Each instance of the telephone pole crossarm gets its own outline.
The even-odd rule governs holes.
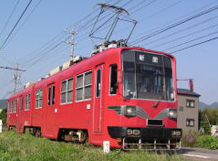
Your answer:
[[[17,71],[25,72],[27,70],[19,69],[21,68],[16,68],[5,66],[0,66],[0,68],[5,69]]]

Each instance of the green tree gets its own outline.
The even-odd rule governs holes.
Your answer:
[[[202,111],[203,116],[207,116],[208,119],[211,125],[218,125],[218,108],[207,108]]]
[[[3,123],[3,127],[6,127],[7,113],[7,109],[3,109],[1,113],[0,114],[0,119],[1,119]]]

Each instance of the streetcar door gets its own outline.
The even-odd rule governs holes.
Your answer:
[[[55,132],[56,124],[56,113],[58,112],[56,108],[55,107],[55,84],[50,84],[47,88],[47,100],[46,105],[47,103],[46,114],[46,131],[48,135],[53,135],[54,130]]]
[[[23,107],[23,96],[21,96],[23,95],[19,96],[18,102],[18,106],[19,108],[18,109],[17,120],[18,118],[17,123],[17,129],[20,133],[21,131],[21,129],[23,125],[22,124],[23,120],[22,119],[22,115],[23,111],[22,113]]]
[[[101,133],[102,131],[102,115],[103,111],[102,104],[102,86],[103,88],[102,81],[103,69],[103,65],[100,65],[96,67],[95,72],[95,87],[94,104],[94,115],[93,122],[94,132],[97,133]]]

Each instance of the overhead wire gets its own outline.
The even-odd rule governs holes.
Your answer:
[[[141,4],[137,10],[136,8],[133,12],[132,10],[132,13],[140,12],[139,11],[145,7],[146,7],[157,1],[158,0],[152,0],[152,1],[146,4],[142,5]],[[147,2],[147,0],[144,1]],[[134,8],[133,7],[133,9],[134,9]]]
[[[176,19],[173,20],[164,24],[150,30],[146,32],[141,33],[137,36],[136,37],[137,40],[138,38],[137,37],[139,37],[144,34],[149,32],[153,32],[155,30],[161,29],[164,27],[162,26],[167,26],[168,24],[178,21],[178,19],[180,19],[185,18],[185,17],[198,12],[201,11],[201,10],[206,8],[218,2],[216,1],[218,0],[216,0],[212,2],[207,4],[202,7],[199,8],[195,10],[190,13],[184,15],[176,18]],[[151,18],[152,16],[153,15],[149,16],[145,18],[144,18],[141,20],[139,21],[143,21],[147,18]]]
[[[152,33],[148,35],[143,36],[137,39],[130,43],[132,45],[137,44],[135,43],[139,43],[148,39],[155,36],[167,31],[178,26],[190,21],[196,18],[198,18],[204,15],[212,12],[218,9],[218,5],[215,6],[208,9],[193,15],[184,19],[180,21],[170,25],[159,30],[155,31]]]
[[[165,35],[157,39],[155,39],[147,43],[142,44],[142,46],[148,45],[151,44],[156,43],[165,39],[167,39],[178,34],[180,34],[188,30],[190,30],[194,28],[199,27],[199,26],[207,24],[209,22],[218,18],[218,16],[214,16],[214,17],[198,22],[186,27],[171,33],[167,35]],[[164,42],[164,43],[150,47],[151,48],[155,48],[163,45],[167,42]]]
[[[158,45],[151,47],[149,48],[154,48],[152,49],[159,47],[160,47],[167,44],[174,42],[178,40],[180,40],[191,36],[202,32],[213,28],[218,26],[218,24],[214,24],[216,25],[212,25],[208,27],[208,26],[204,28],[190,33],[179,37],[171,40]]]
[[[161,9],[153,14],[150,15],[138,21],[141,22],[142,22],[146,20],[150,19],[159,14],[166,11],[171,8],[179,4],[180,3],[186,1],[184,0],[178,0],[180,1],[176,1],[176,2]]]
[[[16,22],[12,29],[5,40],[4,41],[1,47],[0,46],[0,50],[2,50],[10,37],[17,26],[24,15],[32,2],[32,0],[29,1],[29,2],[23,11],[19,18]]]
[[[0,37],[1,37],[7,26],[11,19],[13,15],[16,10],[20,0],[17,0],[17,1],[11,13],[6,21],[6,22],[2,30],[1,29]]]
[[[199,26],[206,24],[209,22],[218,18],[218,16],[214,16],[214,17],[198,22],[186,27],[171,33],[167,35],[165,35],[161,37],[146,43],[142,44],[142,46],[143,46],[155,43],[159,41],[161,41],[168,38],[172,36],[174,36],[178,34],[181,34],[183,32]],[[157,46],[152,47],[154,48]]]
[[[44,55],[43,55],[37,59],[33,61],[33,63],[26,68],[26,70],[30,69],[30,68],[42,59],[42,57],[48,54],[59,46],[65,42],[59,42],[59,43],[52,47],[49,51],[44,53]]]
[[[38,59],[37,57],[36,60],[37,61],[33,60],[31,61],[35,62],[32,64],[36,64],[34,63],[37,62],[43,58],[43,56],[42,56]],[[52,51],[49,50],[47,51],[42,53],[41,55],[46,55],[46,53],[50,53]],[[130,3],[131,1],[131,0],[126,3],[124,4],[126,5]],[[122,1],[120,0],[115,3]],[[54,45],[54,46],[56,49],[56,45]],[[53,47],[50,49],[53,50]],[[69,37],[67,39],[71,37],[69,35]],[[58,48],[60,45],[57,46]],[[29,68],[28,66],[27,70]],[[62,42],[62,41],[61,40],[61,42]]]
[[[212,39],[210,41],[210,39],[206,41],[202,41],[204,42],[202,43],[201,44],[211,41],[212,41],[218,38],[213,39],[215,38]],[[48,52],[50,53],[52,53],[50,52],[55,50],[51,48],[52,50]],[[201,43],[197,43],[199,46],[200,44]],[[54,48],[57,49],[57,47],[60,47],[58,46]],[[177,52],[178,51],[173,51],[173,52]],[[33,66],[28,67],[31,68]],[[191,46],[193,46],[192,44]],[[55,44],[55,46],[56,46],[56,45]],[[196,46],[197,46],[197,45],[196,44]],[[185,49],[184,48],[184,50],[185,50]],[[34,64],[33,63],[33,65],[34,65]],[[171,53],[172,53],[172,52],[171,52]]]
[[[60,43],[59,40],[61,37],[62,39],[61,43],[62,42],[64,37],[64,33],[62,32],[60,32],[60,33],[51,39],[45,44],[41,47],[34,51],[33,53],[37,53],[35,55],[36,60],[38,56],[45,53],[46,50],[50,48],[51,45],[55,42],[56,42],[53,46],[57,46],[55,45]],[[95,12],[99,11],[97,9],[95,10],[91,13],[86,16],[85,17],[74,24],[74,27],[67,27],[69,28],[67,29],[74,28],[77,26],[79,26],[78,24],[85,20],[95,13]],[[64,39],[67,40],[71,37],[69,35],[67,38]],[[123,0],[119,0],[115,2],[118,3]],[[34,60],[30,58],[32,62]],[[106,2],[108,2],[112,1],[110,0],[108,1]],[[51,47],[51,48],[52,49],[54,47]],[[48,52],[50,52],[49,49]],[[41,54],[38,53],[40,52]],[[27,62],[29,62],[28,60]]]
[[[39,6],[41,4],[42,0],[39,0],[38,2],[34,7],[30,13],[20,26],[11,37],[8,42],[5,46],[5,47],[9,46],[7,45],[10,44],[13,39],[22,28],[30,18],[35,11]]]
[[[218,36],[216,37],[215,37],[202,41],[198,43],[195,43],[195,44],[184,47],[177,50],[175,50],[169,53],[173,54],[187,49],[192,48],[196,46],[197,46],[213,41],[218,40]]]
[[[162,50],[164,51],[168,51],[177,47],[190,43],[194,41],[196,41],[207,37],[218,33],[218,29],[217,31],[204,35],[193,39],[182,43],[171,47],[169,47],[165,49]]]
[[[83,34],[81,38],[78,39],[78,43],[79,42],[87,38],[87,33]],[[138,6],[140,7],[140,10],[142,9],[144,8],[142,8],[138,5],[141,3],[142,4],[148,1],[146,0],[144,0],[141,2],[134,6]],[[110,25],[108,25],[104,27],[100,30],[98,31],[102,31],[108,28]],[[131,2],[130,0],[129,3],[128,2],[125,4],[120,7],[123,7],[128,4]],[[140,11],[138,10],[136,10],[130,13],[131,15],[137,11]],[[130,7],[132,8],[128,9],[128,11],[132,11],[130,10],[135,8],[134,7]],[[152,2],[156,1],[157,0],[153,0]],[[149,5],[145,5],[144,7],[148,6]],[[122,30],[123,32],[123,29]]]

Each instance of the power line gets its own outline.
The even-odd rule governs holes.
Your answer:
[[[163,40],[172,36],[176,36],[174,35],[179,34],[190,29],[200,26],[204,24],[208,23],[208,22],[218,18],[218,16],[214,16],[214,17],[201,21],[190,26],[184,28],[180,30],[178,30],[167,35],[165,35],[159,38],[146,43],[141,46],[143,46],[147,45]],[[153,47],[151,48],[156,48],[158,45]]]
[[[155,13],[140,20],[139,22],[141,22],[149,19],[161,13],[162,12],[166,11],[171,8],[180,3],[184,1],[185,0],[180,0],[168,6],[163,8]]]
[[[212,2],[207,4],[208,5],[204,5],[203,7],[197,9],[192,12],[179,17],[171,21],[164,24],[165,25],[160,25],[160,26],[150,30],[146,32],[141,33],[136,37],[139,37],[145,33],[151,32],[157,29],[158,31],[158,29],[162,29],[164,27],[162,26],[167,26],[167,25],[176,21],[178,21],[178,19],[181,19],[185,17],[200,11],[203,9],[208,8],[206,7],[213,5],[211,4],[217,3],[217,0],[216,0]],[[141,22],[145,20],[147,18],[151,18],[152,16],[153,15],[149,16],[139,21],[141,21]],[[169,6],[167,9],[170,8]]]
[[[139,8],[134,10],[131,14],[134,13],[138,12],[145,7],[146,7],[157,1],[158,0],[152,0],[152,1],[148,3],[141,6],[140,4],[139,7]],[[148,0],[143,1],[146,2]]]
[[[171,7],[177,5],[175,4],[179,4],[181,1],[185,1],[183,0],[181,0],[177,2],[172,4],[172,5],[169,6],[164,8],[164,9],[161,10],[154,14],[147,18],[155,17],[154,16],[162,12],[163,11],[165,11]],[[152,1],[144,5],[143,6],[143,7],[138,8],[140,9],[134,9],[136,10],[130,13],[131,15],[134,14],[139,11],[153,3],[157,1],[155,0]],[[147,0],[143,0],[143,1],[135,5],[136,6],[142,6],[138,4],[147,2]],[[125,27],[127,28],[122,28],[122,31],[127,29],[130,27]],[[143,21],[137,21],[137,24],[141,22]],[[118,32],[119,31],[120,33],[121,30],[116,31]],[[133,10],[135,7],[132,7]],[[131,11],[131,8],[130,9]]]
[[[38,59],[38,54],[35,60],[32,59],[31,61],[34,62],[31,64],[36,64],[37,62],[43,58],[43,56],[44,56],[50,53],[51,51],[52,49],[53,51],[53,46],[51,49],[45,52],[43,51],[45,51],[43,48],[42,52],[44,52],[40,55],[43,55],[39,58]],[[60,46],[60,43],[61,45],[63,41],[60,42],[58,42],[55,46],[54,44],[55,48],[56,48]],[[133,1],[129,0],[128,2],[123,5],[126,5],[128,4]],[[121,0],[118,0],[115,4],[119,3]],[[46,47],[46,48],[50,48],[48,47],[50,46]],[[71,37],[66,38],[68,39]],[[89,28],[91,26],[90,24]],[[31,65],[30,65],[31,67],[33,66]],[[91,22],[93,22],[92,20]],[[56,37],[58,37],[57,35]],[[45,46],[47,46],[46,44]]]
[[[45,51],[50,48],[50,46],[54,44],[55,42],[55,45],[54,46],[60,43],[62,43],[63,38],[64,40],[64,35],[63,32],[61,32],[52,38],[47,42],[43,45],[31,53],[31,54],[36,53],[34,57],[35,58],[29,58],[29,62],[28,60],[27,63],[30,63],[30,61],[36,61],[33,59],[38,59],[39,53],[43,53],[41,55],[45,54]],[[75,29],[77,25],[81,30],[81,28],[84,28],[80,26],[80,28],[79,25],[79,23],[81,23],[92,15],[99,10],[97,9],[95,10],[91,13],[86,16],[74,24],[74,27]],[[115,3],[118,3],[123,0],[119,0]],[[69,27],[65,30],[68,30],[73,27]],[[70,36],[66,38],[65,38],[67,41],[70,37]],[[110,2],[111,1],[113,0],[108,0],[106,3]],[[58,39],[62,39],[61,42],[57,42],[60,40]],[[91,22],[93,22],[92,20]],[[26,64],[25,62],[24,64]]]
[[[170,25],[166,27],[159,30],[155,31],[152,33],[148,35],[143,36],[133,41],[132,41],[131,45],[133,45],[137,43],[141,42],[148,39],[152,37],[160,34],[169,30],[185,23],[194,19],[202,16],[209,13],[214,11],[218,9],[218,5],[215,6],[208,9],[193,15],[193,16],[188,17],[180,21]]]
[[[210,33],[206,35],[198,37],[193,39],[180,44],[176,45],[175,46],[164,49],[163,51],[165,51],[178,47],[189,43],[194,41],[199,40],[206,37],[213,35],[218,33],[218,31],[216,31],[211,33]]]
[[[39,1],[35,6],[28,16],[27,17],[22,24],[21,26],[20,24],[20,26],[12,36],[8,42],[5,46],[6,47],[9,43],[10,45],[10,43],[12,40],[17,34],[26,23],[32,15],[34,12],[39,6],[42,1],[43,0],[39,0]]]
[[[155,46],[150,48],[155,48],[168,44],[172,42],[174,42],[178,40],[180,40],[184,38],[189,37],[195,34],[202,32],[206,30],[209,30],[210,29],[218,26],[218,24],[217,24],[210,26],[197,31],[190,33],[185,35],[171,40],[163,43]]]
[[[8,40],[15,29],[24,15],[27,10],[32,2],[32,0],[30,0],[28,4],[27,5],[19,18],[12,29],[7,37],[0,48],[0,50],[3,49],[4,46]]]
[[[50,50],[46,52],[39,58],[34,61],[33,62],[31,65],[28,65],[30,66],[25,69],[28,70],[29,69],[43,58],[43,56],[47,55],[52,51],[62,44],[63,44],[63,41],[53,46]]]
[[[176,53],[180,51],[182,51],[196,46],[210,42],[218,39],[218,35],[217,37],[212,38],[198,43],[188,46],[185,47],[174,51],[170,52],[171,54]]]
[[[135,13],[135,12],[140,10],[144,8],[141,8],[142,7],[138,5],[141,3],[141,4],[146,2],[148,0],[143,0],[143,1],[135,5],[135,6],[139,6],[140,8],[139,10],[134,11],[129,14],[131,14]],[[79,42],[85,39],[86,37],[87,39],[87,33],[84,34],[80,36],[82,37],[79,39],[78,38],[78,42]],[[102,31],[106,29],[107,29],[107,27],[111,26],[109,25],[108,25],[104,27],[100,30],[98,31]],[[133,1],[130,1],[132,0],[129,1],[120,7],[123,7]],[[136,7],[132,7],[129,9],[128,10],[132,11],[130,10],[135,8]],[[101,20],[107,17],[109,15],[105,16],[101,19],[99,20]],[[147,5],[143,6],[145,7],[149,6]],[[111,19],[108,20],[108,21],[112,19],[112,16]],[[123,29],[122,30],[123,32]]]
[[[6,21],[6,22],[0,34],[0,38],[1,36],[5,30],[8,24],[16,9],[18,5],[20,0],[17,0],[17,1],[11,13]]]

